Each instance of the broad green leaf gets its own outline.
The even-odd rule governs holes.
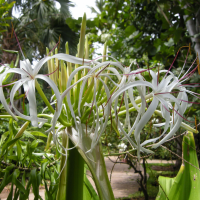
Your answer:
[[[125,33],[127,37],[131,35],[132,33],[136,31],[136,30],[135,26],[132,25],[127,27],[126,26]]]
[[[175,177],[173,181],[167,178],[163,177],[158,179],[162,181],[160,183],[168,196],[168,200],[191,200],[200,199],[200,174],[198,161],[197,157],[195,144],[193,134],[192,132],[188,132],[188,134],[184,136],[182,146],[183,144],[183,163],[176,177]],[[160,187],[156,200],[165,200],[166,195],[164,196],[163,192]],[[174,183],[173,184],[169,182],[171,181]],[[167,186],[164,185],[166,184]]]
[[[156,199],[163,200],[167,200],[168,195],[169,197],[169,192],[174,181],[174,178],[170,178],[161,176],[159,176],[158,181],[160,186],[159,187],[159,191]]]

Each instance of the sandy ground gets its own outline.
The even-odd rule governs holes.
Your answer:
[[[109,180],[110,178],[110,174],[112,169],[111,183],[112,188],[114,193],[115,198],[126,197],[128,197],[128,195],[132,194],[138,191],[139,187],[138,183],[137,185],[137,180],[139,177],[139,175],[135,173],[133,169],[129,169],[129,167],[127,164],[123,164],[119,163],[115,164],[114,169],[113,166],[114,165],[112,161],[116,161],[117,157],[111,157],[112,162],[107,158],[105,158],[105,161],[107,169]],[[9,193],[9,186],[5,188],[0,195],[0,200],[6,200]],[[150,160],[147,162],[152,163],[172,163],[172,161],[151,160]],[[42,187],[39,192],[41,197],[44,199],[45,199],[44,195],[45,191],[44,187],[43,189]],[[29,198],[29,200],[34,200],[34,194],[32,193],[30,193]],[[94,184],[89,176],[88,178],[94,186]]]

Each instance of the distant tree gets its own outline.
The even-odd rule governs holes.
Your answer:
[[[53,48],[60,39],[60,51],[64,51],[64,46],[66,41],[68,41],[71,48],[70,51],[71,54],[75,54],[78,40],[77,34],[71,30],[65,22],[66,18],[71,17],[71,15],[69,11],[69,7],[74,5],[70,1],[58,0],[57,1],[62,7],[58,10],[55,5],[55,1],[51,0],[41,1],[43,0],[37,1],[38,0],[25,1],[17,0],[15,5],[13,9],[15,9],[20,13],[20,17],[12,20],[13,25],[6,28],[7,31],[3,33],[3,37],[1,39],[1,45],[2,49],[13,50],[19,51],[19,47],[13,33],[13,29],[15,30],[16,34],[19,39],[20,44],[26,57],[30,59],[30,60],[40,58],[45,55],[46,47]],[[11,55],[10,53],[4,52],[0,62],[5,63],[9,63],[13,60],[15,55]],[[12,10],[10,10],[9,15],[12,16]],[[8,0],[8,2],[14,2],[9,0]],[[11,24],[11,20],[9,23]]]

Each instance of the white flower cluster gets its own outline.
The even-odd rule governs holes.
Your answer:
[[[16,114],[26,120],[30,120],[33,126],[43,125],[48,120],[43,118],[38,118],[37,113],[37,103],[35,93],[35,79],[41,79],[47,82],[51,86],[57,100],[57,104],[52,123],[52,128],[54,135],[54,140],[56,136],[55,129],[57,121],[61,114],[64,99],[67,99],[67,105],[70,111],[70,116],[67,117],[76,131],[76,135],[79,139],[78,144],[84,135],[90,135],[91,141],[91,147],[88,152],[92,150],[99,141],[101,135],[105,130],[110,119],[114,124],[114,118],[116,129],[124,136],[123,140],[129,141],[132,147],[137,149],[139,159],[141,152],[152,153],[152,151],[146,148],[145,145],[154,142],[153,148],[156,148],[173,136],[182,124],[183,116],[188,104],[188,98],[187,93],[193,93],[187,90],[183,83],[186,80],[193,74],[196,68],[191,70],[192,66],[189,69],[181,78],[175,76],[172,72],[165,70],[156,73],[152,70],[140,69],[131,72],[130,67],[125,67],[118,61],[113,61],[99,62],[92,60],[84,60],[84,65],[82,59],[65,54],[57,54],[50,57],[46,57],[39,61],[33,69],[28,59],[20,62],[20,69],[15,68],[11,68],[7,70],[0,75],[0,86],[7,74],[12,73],[21,74],[21,79],[15,82],[10,94],[10,102]],[[49,60],[54,58],[81,65],[74,69],[68,78],[66,89],[61,95],[55,83],[47,75],[37,74],[42,66]],[[166,123],[156,124],[156,126],[164,126],[164,130],[161,136],[144,141],[140,141],[141,132],[146,124],[150,121],[151,117],[158,108],[160,108],[160,112]],[[14,105],[14,97],[16,92],[23,85],[29,104],[30,117],[19,112]],[[0,87],[0,99],[3,105],[10,115],[17,119],[14,114],[10,109],[6,101],[3,91],[3,87]],[[130,114],[133,110],[138,113],[135,122],[131,125]],[[147,81],[141,73],[148,71],[151,77],[151,81]],[[79,87],[79,92],[78,96],[74,96],[75,101],[72,102],[71,91],[77,91]],[[125,125],[123,126],[124,119],[120,118],[124,111],[125,115]],[[137,91],[140,97],[134,97],[134,91]],[[164,72],[165,74],[160,82],[159,78]],[[83,71],[87,73],[83,75]],[[131,135],[135,136],[132,139]],[[150,102],[149,106],[147,101]],[[157,141],[162,138],[158,143]]]

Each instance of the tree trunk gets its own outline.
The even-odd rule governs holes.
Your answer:
[[[187,15],[184,15],[183,17],[185,21],[187,30],[188,30],[189,34],[191,37],[192,42],[194,43],[194,47],[195,51],[198,56],[199,62],[200,60],[200,36],[197,36],[197,35],[199,32],[199,26],[198,15],[200,14],[196,13],[196,19],[192,19],[194,18],[192,17],[188,19],[188,17],[191,17]],[[187,4],[184,8],[186,9],[187,8]]]

